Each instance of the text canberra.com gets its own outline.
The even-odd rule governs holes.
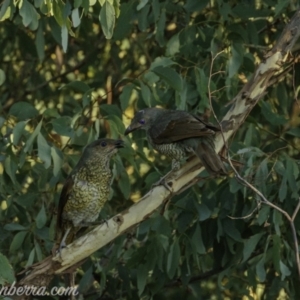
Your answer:
[[[0,295],[5,296],[11,296],[15,295],[20,296],[24,295],[28,296],[32,295],[33,296],[45,296],[49,295],[54,296],[69,296],[73,295],[75,296],[79,294],[77,287],[55,287],[55,286],[49,291],[48,292],[45,286],[38,287],[36,286],[15,286],[15,282],[13,282],[11,286],[6,286],[0,287]]]

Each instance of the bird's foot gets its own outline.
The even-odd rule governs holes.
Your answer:
[[[67,229],[59,245],[58,249],[55,249],[55,253],[56,255],[59,254],[60,259],[62,259],[61,252],[61,251],[64,247],[65,249],[67,245],[66,244],[66,240],[69,233],[71,229],[70,227],[68,228]],[[52,254],[54,251],[54,249],[52,249]]]
[[[60,259],[62,259],[62,254],[61,256],[62,249],[66,248],[66,243],[62,241],[57,249],[52,249],[52,255],[55,256],[58,254]]]
[[[108,229],[109,225],[108,227],[108,221],[105,219],[102,220],[100,225],[104,224],[105,223]]]
[[[162,178],[157,182],[152,185],[152,188],[162,185],[163,186],[171,193],[173,193],[173,189],[172,187],[173,183],[172,180],[176,178],[178,174],[178,172],[180,168],[180,161],[173,159],[172,162],[172,169]]]
[[[169,191],[172,193],[173,191],[172,186],[172,182],[167,182],[165,178],[161,178],[160,180],[152,185],[152,188],[162,185],[163,186]]]

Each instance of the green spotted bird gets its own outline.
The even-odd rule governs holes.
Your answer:
[[[119,149],[123,147],[123,140],[100,139],[93,142],[86,147],[79,161],[67,178],[63,187],[60,197],[58,208],[57,224],[56,229],[56,241],[60,244],[59,251],[68,244],[72,242],[77,232],[80,228],[95,224],[95,222],[102,208],[108,199],[109,195],[112,178],[112,173],[110,167],[110,159]]]

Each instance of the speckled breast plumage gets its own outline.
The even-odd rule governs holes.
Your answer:
[[[156,150],[160,153],[172,159],[179,161],[183,159],[193,151],[190,147],[186,147],[185,145],[179,142],[160,144],[156,144],[152,142],[151,136],[148,135],[148,139],[153,148]]]
[[[92,174],[88,174],[89,178],[84,179],[87,176],[83,176],[83,172],[73,175],[74,185],[67,202],[64,208],[63,215],[64,221],[68,221],[72,222],[75,227],[80,226],[80,224],[85,223],[93,222],[97,219],[100,212],[105,203],[109,199],[111,176],[111,171],[107,170],[106,172],[102,172],[102,174],[94,173],[98,176],[90,176]]]

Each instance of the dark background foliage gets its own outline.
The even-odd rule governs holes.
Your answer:
[[[170,169],[170,161],[149,148],[144,132],[136,132],[129,138],[122,136],[136,109],[157,105],[168,108],[181,109],[203,114],[212,120],[209,98],[218,118],[222,119],[228,109],[226,105],[237,93],[249,78],[267,50],[274,44],[296,8],[296,1],[269,0],[265,1],[201,1],[143,0],[139,2],[113,0],[91,1],[33,0],[14,1],[6,0],[1,2],[0,15],[0,101],[1,105],[0,204],[0,284],[14,281],[13,274],[49,255],[53,244],[56,207],[64,179],[78,160],[84,145],[100,137],[123,138],[127,145],[113,161],[114,179],[110,201],[103,210],[99,218],[107,218],[128,207],[150,189],[153,183]],[[299,297],[299,287],[291,230],[283,215],[267,206],[257,207],[258,196],[237,182],[232,173],[228,178],[208,179],[203,172],[203,180],[190,189],[172,199],[165,210],[155,212],[151,217],[92,256],[77,273],[76,281],[85,299],[140,299],[177,299],[185,297],[190,299],[274,299],[280,296]],[[299,104],[297,100],[299,80],[299,64],[295,63],[291,71],[281,80],[276,81],[236,133],[229,146],[231,157],[244,162],[239,172],[272,202],[292,214],[299,200]],[[63,278],[57,277],[52,285],[65,285]],[[299,229],[300,218],[296,216],[295,223]]]

